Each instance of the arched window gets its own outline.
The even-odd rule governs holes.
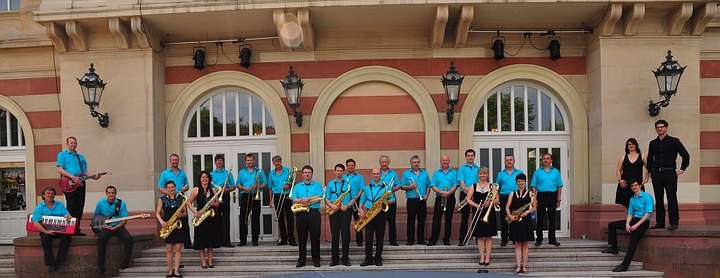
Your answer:
[[[492,94],[488,97],[477,115],[474,129],[476,133],[504,133],[511,132],[534,133],[555,133],[568,134],[568,129],[564,109],[560,103],[549,90],[536,85],[525,82],[516,82],[502,85],[494,90]]]
[[[260,97],[245,89],[236,87],[228,87],[217,89],[201,100],[191,111],[185,134],[187,140],[204,140],[210,138],[236,138],[266,136],[275,136],[275,129],[273,120]]]

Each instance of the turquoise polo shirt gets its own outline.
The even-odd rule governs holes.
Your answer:
[[[358,195],[359,192],[362,191],[365,185],[363,176],[355,172],[349,173],[351,172],[346,172],[346,173],[343,177],[343,179],[349,180],[351,187],[351,194],[353,198]]]
[[[352,198],[351,193],[352,195],[352,189],[350,184],[348,184],[347,180],[343,179],[339,179],[335,178],[328,182],[327,186],[325,191],[327,200],[331,202],[335,202],[341,195],[349,189],[351,192],[345,196],[341,202],[342,205],[346,205],[350,202]]]
[[[394,189],[400,186],[400,182],[401,182],[398,176],[394,170],[390,169],[386,170],[388,171],[382,171],[380,172],[381,176],[380,180],[385,183],[389,185],[392,180],[393,187]]]
[[[323,197],[323,188],[319,183],[315,181],[311,181],[307,183],[303,181],[303,182],[298,183],[294,186],[292,194],[294,200],[306,198],[317,197]],[[310,204],[308,208],[315,209],[319,209],[321,205],[319,201]]]
[[[547,171],[542,167],[534,171],[533,177],[531,183],[531,188],[536,188],[538,192],[556,192],[558,189],[563,187],[562,177],[559,171],[554,167]]]
[[[500,195],[508,195],[512,193],[517,190],[516,178],[518,175],[523,173],[521,170],[514,168],[510,174],[504,169],[497,174],[496,183],[500,185]]]
[[[464,181],[466,187],[470,187],[474,184],[478,182],[479,178],[478,174],[479,168],[478,164],[472,163],[470,164],[466,163],[459,167],[457,171],[457,180],[460,185],[460,181]]]
[[[180,192],[183,187],[189,184],[188,179],[185,173],[182,169],[179,169],[177,173],[173,172],[171,168],[168,168],[161,172],[160,177],[158,181],[158,188],[165,188],[165,185],[168,180],[172,180],[175,183],[177,192]]]
[[[117,198],[111,203],[106,198],[102,198],[97,202],[94,214],[97,215],[103,215],[106,219],[126,217],[128,216],[128,211],[125,202],[121,201]],[[120,203],[120,209],[118,215],[115,215],[115,209],[119,201]],[[109,223],[108,225],[114,227],[121,223],[120,222]]]
[[[68,150],[63,150],[57,154],[56,166],[60,167],[69,173],[75,176],[79,176],[82,174],[86,174],[88,166],[85,157],[81,154],[77,152],[72,152]]]
[[[218,189],[222,188],[225,181],[227,178],[226,190],[231,188],[235,186],[235,182],[233,176],[231,172],[224,168],[221,169],[217,169],[213,170],[210,174],[212,181],[211,185],[212,183],[213,188],[218,188]]]
[[[433,174],[431,183],[431,187],[435,187],[442,191],[448,191],[452,189],[456,185],[458,180],[457,177],[457,173],[453,168],[448,168],[447,172],[443,171],[442,168],[438,168]]]
[[[40,222],[43,215],[44,216],[53,216],[64,217],[70,214],[66,208],[62,203],[58,201],[54,201],[53,208],[48,207],[44,201],[41,201],[38,205],[34,210],[32,214],[32,222]]]
[[[647,214],[652,214],[654,207],[654,200],[652,196],[648,193],[642,190],[639,195],[635,195],[630,199],[630,203],[628,209],[628,216],[640,218]]]
[[[360,199],[360,205],[364,206],[367,209],[371,208],[374,202],[380,199],[385,192],[386,191],[391,189],[382,183],[378,184],[373,183],[375,182],[371,182],[363,188],[363,194]],[[395,198],[393,194],[390,194],[386,201],[395,201]]]
[[[238,177],[236,185],[241,185],[245,187],[251,187],[255,185],[256,177],[259,181],[259,185],[266,184],[267,182],[266,177],[262,170],[257,168],[249,169],[246,167],[238,171]],[[257,190],[253,190],[249,193],[255,194]],[[244,194],[248,192],[242,191],[241,193]]]
[[[404,186],[409,186],[415,183],[417,187],[417,190],[406,190],[406,199],[415,199],[419,198],[417,193],[418,191],[424,196],[431,182],[428,174],[425,169],[420,169],[417,173],[410,168],[403,173],[402,184]]]
[[[288,178],[291,170],[287,167],[282,166],[279,174],[274,167],[268,174],[268,179],[267,177],[268,184],[268,188],[270,188],[274,194],[289,193],[289,189],[285,190],[284,191],[283,187],[290,182],[288,182]]]

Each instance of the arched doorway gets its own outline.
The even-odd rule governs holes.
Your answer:
[[[184,121],[183,144],[184,167],[190,181],[191,185],[198,184],[198,173],[203,170],[210,171],[214,170],[214,156],[220,154],[225,157],[226,168],[232,171],[234,177],[237,177],[238,170],[244,167],[245,155],[251,153],[257,157],[257,164],[266,174],[271,168],[271,157],[278,154],[278,138],[274,120],[267,106],[261,97],[245,88],[233,86],[214,88],[193,104],[188,112]],[[265,191],[262,195],[261,222],[261,240],[273,240],[276,232],[272,218],[272,210],[269,206],[269,192]],[[235,242],[239,241],[239,226],[249,224],[240,222],[238,193],[234,191],[231,195],[231,240]]]
[[[12,243],[13,238],[25,236],[25,222],[27,219],[27,202],[28,198],[34,203],[35,197],[27,193],[28,186],[26,173],[27,165],[25,136],[19,120],[8,110],[4,108],[0,108],[0,220],[4,224],[0,226],[0,243],[5,244]]]
[[[571,128],[566,120],[567,116],[563,105],[551,90],[534,82],[520,81],[512,81],[501,85],[492,90],[481,106],[475,120],[473,136],[473,148],[477,153],[478,164],[489,168],[491,173],[491,182],[495,180],[499,172],[503,170],[503,160],[505,155],[513,155],[517,161],[515,167],[526,173],[530,183],[533,174],[540,166],[541,156],[547,152],[553,156],[553,166],[559,170],[563,176],[564,184],[568,184],[570,168],[568,160],[570,133]],[[559,236],[569,236],[569,202],[565,201],[561,204],[556,215],[559,226],[557,230]],[[570,196],[572,187],[564,187],[563,195]]]

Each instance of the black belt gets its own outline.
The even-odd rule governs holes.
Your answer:
[[[677,169],[673,167],[658,167],[653,170],[653,172],[657,172],[660,173],[658,172],[670,171],[674,171]]]

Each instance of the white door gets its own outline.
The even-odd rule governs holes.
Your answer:
[[[254,140],[240,141],[196,144],[194,143],[186,144],[185,159],[185,167],[191,186],[199,183],[198,175],[201,170],[212,171],[214,168],[214,156],[217,154],[223,154],[225,158],[226,169],[231,170],[235,179],[237,179],[238,170],[244,168],[245,155],[250,152],[257,157],[257,164],[266,174],[271,168],[271,157],[276,154],[275,140],[259,139],[252,139]],[[270,241],[274,240],[276,236],[276,226],[272,216],[273,210],[269,206],[269,191],[265,190],[261,196],[260,239]],[[240,242],[239,233],[239,227],[244,224],[248,224],[248,236],[251,236],[250,223],[241,223],[239,193],[235,191],[230,194],[231,210],[231,241],[236,242]]]
[[[491,173],[490,179],[493,183],[498,174],[504,167],[504,156],[510,154],[514,156],[516,160],[515,167],[523,171],[528,177],[528,184],[531,182],[532,176],[535,170],[539,168],[541,164],[541,155],[545,153],[550,153],[553,158],[553,166],[561,172],[564,185],[561,198],[563,201],[557,211],[556,217],[558,225],[556,231],[558,237],[565,237],[570,235],[569,228],[570,197],[571,185],[568,185],[568,159],[567,140],[546,140],[531,136],[525,137],[521,136],[505,137],[495,136],[495,138],[487,139],[476,139],[474,143],[474,148],[477,154],[477,163],[481,166],[489,167]]]
[[[25,168],[32,165],[26,165],[26,153],[25,140],[22,129],[16,117],[4,109],[0,108],[0,224],[0,244],[11,244],[14,238],[26,236],[27,234],[25,227],[27,222],[28,212],[26,207],[28,198],[26,190]],[[35,197],[31,196],[30,201],[35,203]]]

